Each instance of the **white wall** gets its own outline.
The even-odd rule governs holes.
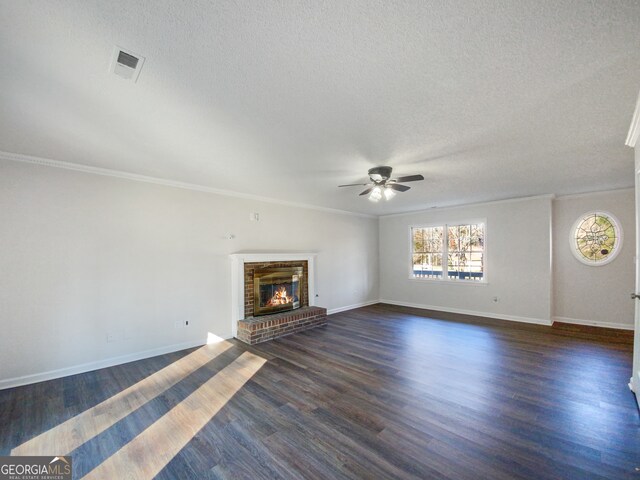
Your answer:
[[[551,196],[452,208],[432,209],[416,213],[380,218],[380,293],[382,301],[450,311],[544,323],[551,323]],[[464,284],[442,281],[428,281],[409,278],[410,253],[409,226],[437,223],[452,223],[469,221],[476,219],[486,219],[486,255],[487,285]],[[495,295],[500,300],[496,303],[492,300]]]
[[[378,298],[378,220],[279,205],[35,165],[0,160],[0,387],[43,379],[43,372],[58,370],[59,375],[107,364],[113,359],[132,359],[140,352],[160,352],[191,344],[203,343],[208,331],[225,338],[231,335],[231,279],[229,254],[241,251],[317,251],[317,304],[332,309],[373,301]],[[191,327],[175,329],[174,321],[188,319]],[[249,222],[249,212],[260,212],[260,222]],[[108,333],[116,338],[108,344]],[[226,239],[227,234],[236,235],[233,240]]]
[[[634,302],[628,296],[634,291],[635,277],[634,257],[635,253],[635,209],[633,189],[622,190],[564,197],[557,198],[553,203],[553,233],[554,316],[557,321],[633,329],[634,317]],[[622,250],[611,263],[597,267],[585,265],[577,260],[571,251],[569,241],[572,227],[575,221],[588,211],[603,210],[611,213],[620,221],[623,232]]]
[[[640,317],[638,312],[635,319],[634,348],[633,370],[631,382],[630,383],[635,394],[638,405],[640,408]],[[640,145],[635,144],[634,150],[635,160],[635,169],[634,173],[635,179],[635,207],[640,206],[640,186],[639,182],[640,162]],[[637,240],[640,235],[640,222],[637,221],[640,217],[640,212],[636,212],[636,220],[635,224],[636,242],[635,247],[636,263],[640,258],[640,241]],[[640,269],[636,265],[634,292],[640,293]],[[635,310],[640,309],[639,300],[635,300]]]
[[[630,328],[633,324],[633,303],[627,297],[634,288],[634,203],[632,190],[558,198],[542,197],[426,211],[375,219],[267,203],[23,163],[0,160],[0,388],[70,373],[201,343],[209,331],[224,338],[231,335],[231,279],[229,254],[243,251],[318,252],[317,275],[318,305],[333,309],[381,300],[401,304],[525,321],[549,322],[551,318]],[[414,225],[475,220],[487,220],[487,286],[409,280],[409,226]],[[625,235],[622,252],[609,266],[587,267],[575,260],[568,248],[568,230],[578,216],[590,209],[610,210],[622,223]],[[173,322],[188,319],[191,327],[175,329]],[[250,212],[260,212],[260,222],[249,222]],[[553,276],[551,268],[551,222],[553,217]]]

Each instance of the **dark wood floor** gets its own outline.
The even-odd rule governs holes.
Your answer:
[[[247,350],[268,361],[160,472],[156,478],[313,479],[365,478],[480,479],[640,479],[640,419],[628,382],[631,373],[632,349],[630,333],[567,326],[547,327],[480,319],[377,304],[331,316],[328,326],[251,347],[238,342],[210,362],[74,450],[72,454],[76,479],[84,476],[159,419]],[[6,455],[29,439],[94,406],[190,353],[180,352],[120,366],[0,392],[0,455]]]

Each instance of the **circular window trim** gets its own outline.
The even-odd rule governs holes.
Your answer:
[[[595,210],[591,211],[588,211],[578,217],[570,230],[569,241],[570,248],[575,258],[582,263],[589,266],[603,266],[609,264],[618,256],[623,244],[623,231],[620,223],[616,216],[607,211],[599,210]],[[592,215],[600,215],[608,217],[611,221],[618,234],[617,237],[618,240],[612,252],[605,258],[603,260],[597,261],[588,260],[577,250],[575,242],[575,233],[578,226],[586,219],[584,218]]]

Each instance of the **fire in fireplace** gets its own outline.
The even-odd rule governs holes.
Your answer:
[[[303,272],[303,267],[277,267],[275,268],[268,268],[256,269],[254,273],[254,316],[264,315],[288,310],[292,310],[300,307],[300,294],[302,286]]]

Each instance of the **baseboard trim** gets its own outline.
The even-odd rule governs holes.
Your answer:
[[[572,318],[568,317],[553,317],[553,321],[556,322],[572,324],[614,329],[627,330],[634,331],[634,325],[625,324],[621,323],[612,323],[596,321]]]
[[[553,322],[551,320],[511,315],[500,314],[488,312],[484,312],[430,305],[402,302],[384,299],[380,299],[379,303],[429,310],[460,314],[503,320],[516,322],[551,326]]]
[[[33,374],[1,380],[0,381],[0,390],[36,383],[78,374],[123,364],[156,356],[175,352],[204,345],[206,341],[200,340],[195,341],[185,342],[115,357],[64,368]]]
[[[327,310],[327,314],[329,315],[359,308],[380,303],[380,300],[375,300],[364,302],[336,308]]]

